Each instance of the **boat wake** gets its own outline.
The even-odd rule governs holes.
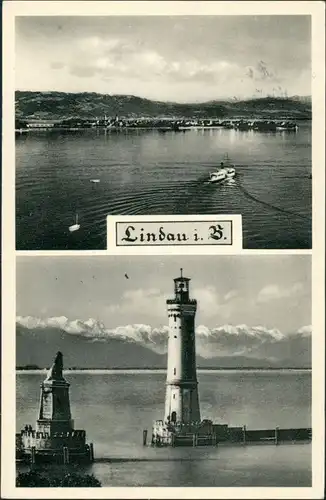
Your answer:
[[[275,211],[276,211],[296,217],[301,218],[306,220],[310,220],[307,216],[300,214],[297,213],[290,210],[279,207],[258,198],[249,193],[240,182],[236,182],[237,186],[240,191],[249,199],[269,208],[270,208]]]
[[[135,188],[133,194],[120,193],[116,195],[114,199],[93,199],[85,211],[85,223],[97,220],[97,235],[104,239],[106,235],[106,218],[107,214],[116,215],[141,215],[150,213],[154,215],[167,214],[222,213],[224,205],[224,213],[243,213],[248,211],[249,207],[245,201],[245,199],[266,207],[271,210],[298,218],[309,220],[308,217],[274,205],[253,195],[241,184],[240,174],[235,178],[231,178],[217,184],[213,184],[208,181],[206,175],[193,180],[175,183],[166,183],[157,187],[152,186]],[[230,189],[238,191],[239,195],[243,195],[242,199],[234,194],[230,196]]]
[[[242,194],[246,195],[246,198],[269,208],[276,211],[296,217],[308,220],[310,219],[306,216],[292,211],[275,205],[260,199],[250,193],[243,185],[239,180],[239,174],[236,179],[232,178],[226,179],[221,182],[217,184],[213,184],[209,181],[204,181],[204,185],[214,185],[215,188],[218,184],[221,188],[229,185],[236,186]]]

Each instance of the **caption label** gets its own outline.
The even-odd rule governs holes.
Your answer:
[[[196,221],[154,222],[149,220],[138,222],[116,222],[116,246],[151,246],[174,245],[232,245],[233,231],[232,220],[209,221],[201,220]]]
[[[178,255],[183,247],[188,254],[200,254],[235,253],[242,249],[242,215],[229,215],[151,216],[124,216],[107,216],[107,250],[112,254],[118,255],[122,254],[129,255],[156,255],[169,254]]]

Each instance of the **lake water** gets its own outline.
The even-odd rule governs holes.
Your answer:
[[[23,134],[16,137],[16,249],[104,249],[106,245],[106,215],[243,214],[243,248],[265,248],[274,249],[311,248],[311,124],[301,122],[298,132],[263,133],[251,131],[246,132],[222,129],[208,129],[161,133],[154,130],[131,130],[118,133],[92,130],[65,133],[44,132]],[[226,152],[236,165],[239,176],[235,182],[222,185],[207,184],[208,175],[223,159]],[[77,212],[82,229],[70,234],[67,228],[74,223]],[[99,184],[90,183],[90,179],[101,179]]]
[[[147,428],[150,432],[152,421],[163,417],[165,388],[165,373],[149,372],[137,372],[77,373],[69,372],[64,376],[71,384],[70,393],[71,407],[76,429],[86,429],[88,441],[94,443],[96,457],[104,460],[85,468],[89,472],[93,472],[104,486],[204,486],[208,487],[237,486],[311,486],[311,444],[256,445],[252,446],[181,448],[155,448],[142,446],[142,430]],[[304,371],[213,371],[199,374],[199,390],[202,418],[209,418],[218,423],[227,423],[231,426],[247,425],[248,429],[283,427],[311,427],[311,373]],[[17,432],[27,423],[34,424],[38,412],[40,383],[45,378],[44,374],[17,374]],[[109,463],[109,458],[126,459]]]

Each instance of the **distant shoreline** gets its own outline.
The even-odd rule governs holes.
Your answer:
[[[95,131],[116,132],[133,131],[138,130],[142,131],[146,130],[151,131],[156,130],[162,132],[174,132],[196,130],[218,130],[222,129],[231,130],[229,129],[218,125],[208,126],[203,126],[198,125],[194,126],[180,126],[177,131],[171,128],[153,126],[143,127],[132,126],[124,127],[108,127],[110,128],[102,127],[43,127],[27,128],[15,129],[15,133],[55,132],[64,132],[87,131]],[[288,119],[287,122],[291,122],[300,121],[294,119]],[[301,121],[311,122],[311,119],[299,120]],[[252,129],[247,130],[238,130],[241,131],[247,132]]]
[[[236,119],[280,119],[290,120],[311,119],[312,115],[311,96],[275,96],[253,97],[246,99],[222,99],[191,103],[182,103],[158,101],[130,95],[111,95],[85,92],[71,93],[50,91],[46,92],[38,91],[15,91],[15,116],[17,121],[32,120],[55,120],[56,122],[65,121],[67,126],[74,126],[66,121],[71,119],[74,123],[81,121],[97,122],[101,124],[106,121],[118,121],[127,119],[132,121],[147,120],[163,121],[219,119],[223,120]]]
[[[165,373],[167,369],[163,368],[73,368],[71,369],[65,369],[63,373],[92,372],[99,372],[103,373],[116,372],[150,372]],[[198,367],[196,371],[200,372],[229,371],[298,371],[309,371],[313,370],[310,368],[288,367],[284,368],[280,367],[268,367],[264,368],[252,367],[248,367],[230,368],[232,367],[218,368],[210,367],[206,368],[202,368]],[[20,367],[16,368],[16,373],[42,373],[46,372],[50,368],[25,368]]]

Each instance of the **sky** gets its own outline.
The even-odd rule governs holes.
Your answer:
[[[311,37],[309,16],[276,16],[117,16],[95,17],[82,16],[60,17],[16,17],[16,49],[15,74],[17,90],[80,92],[97,92],[107,94],[125,94],[165,101],[188,102],[201,102],[214,99],[262,97],[268,95],[311,95]]]
[[[160,257],[97,256],[17,257],[17,316],[37,318],[46,322],[48,318],[66,318],[70,321],[78,320],[82,323],[91,318],[101,325],[94,328],[114,329],[136,324],[149,325],[153,328],[162,328],[168,324],[165,300],[173,296],[173,278],[178,277],[180,267],[184,268],[184,275],[191,278],[191,297],[198,300],[197,326],[212,329],[225,325],[247,325],[251,327],[261,326],[268,329],[276,329],[285,335],[292,334],[311,323],[311,295],[310,256],[300,255],[250,256],[170,256]]]

